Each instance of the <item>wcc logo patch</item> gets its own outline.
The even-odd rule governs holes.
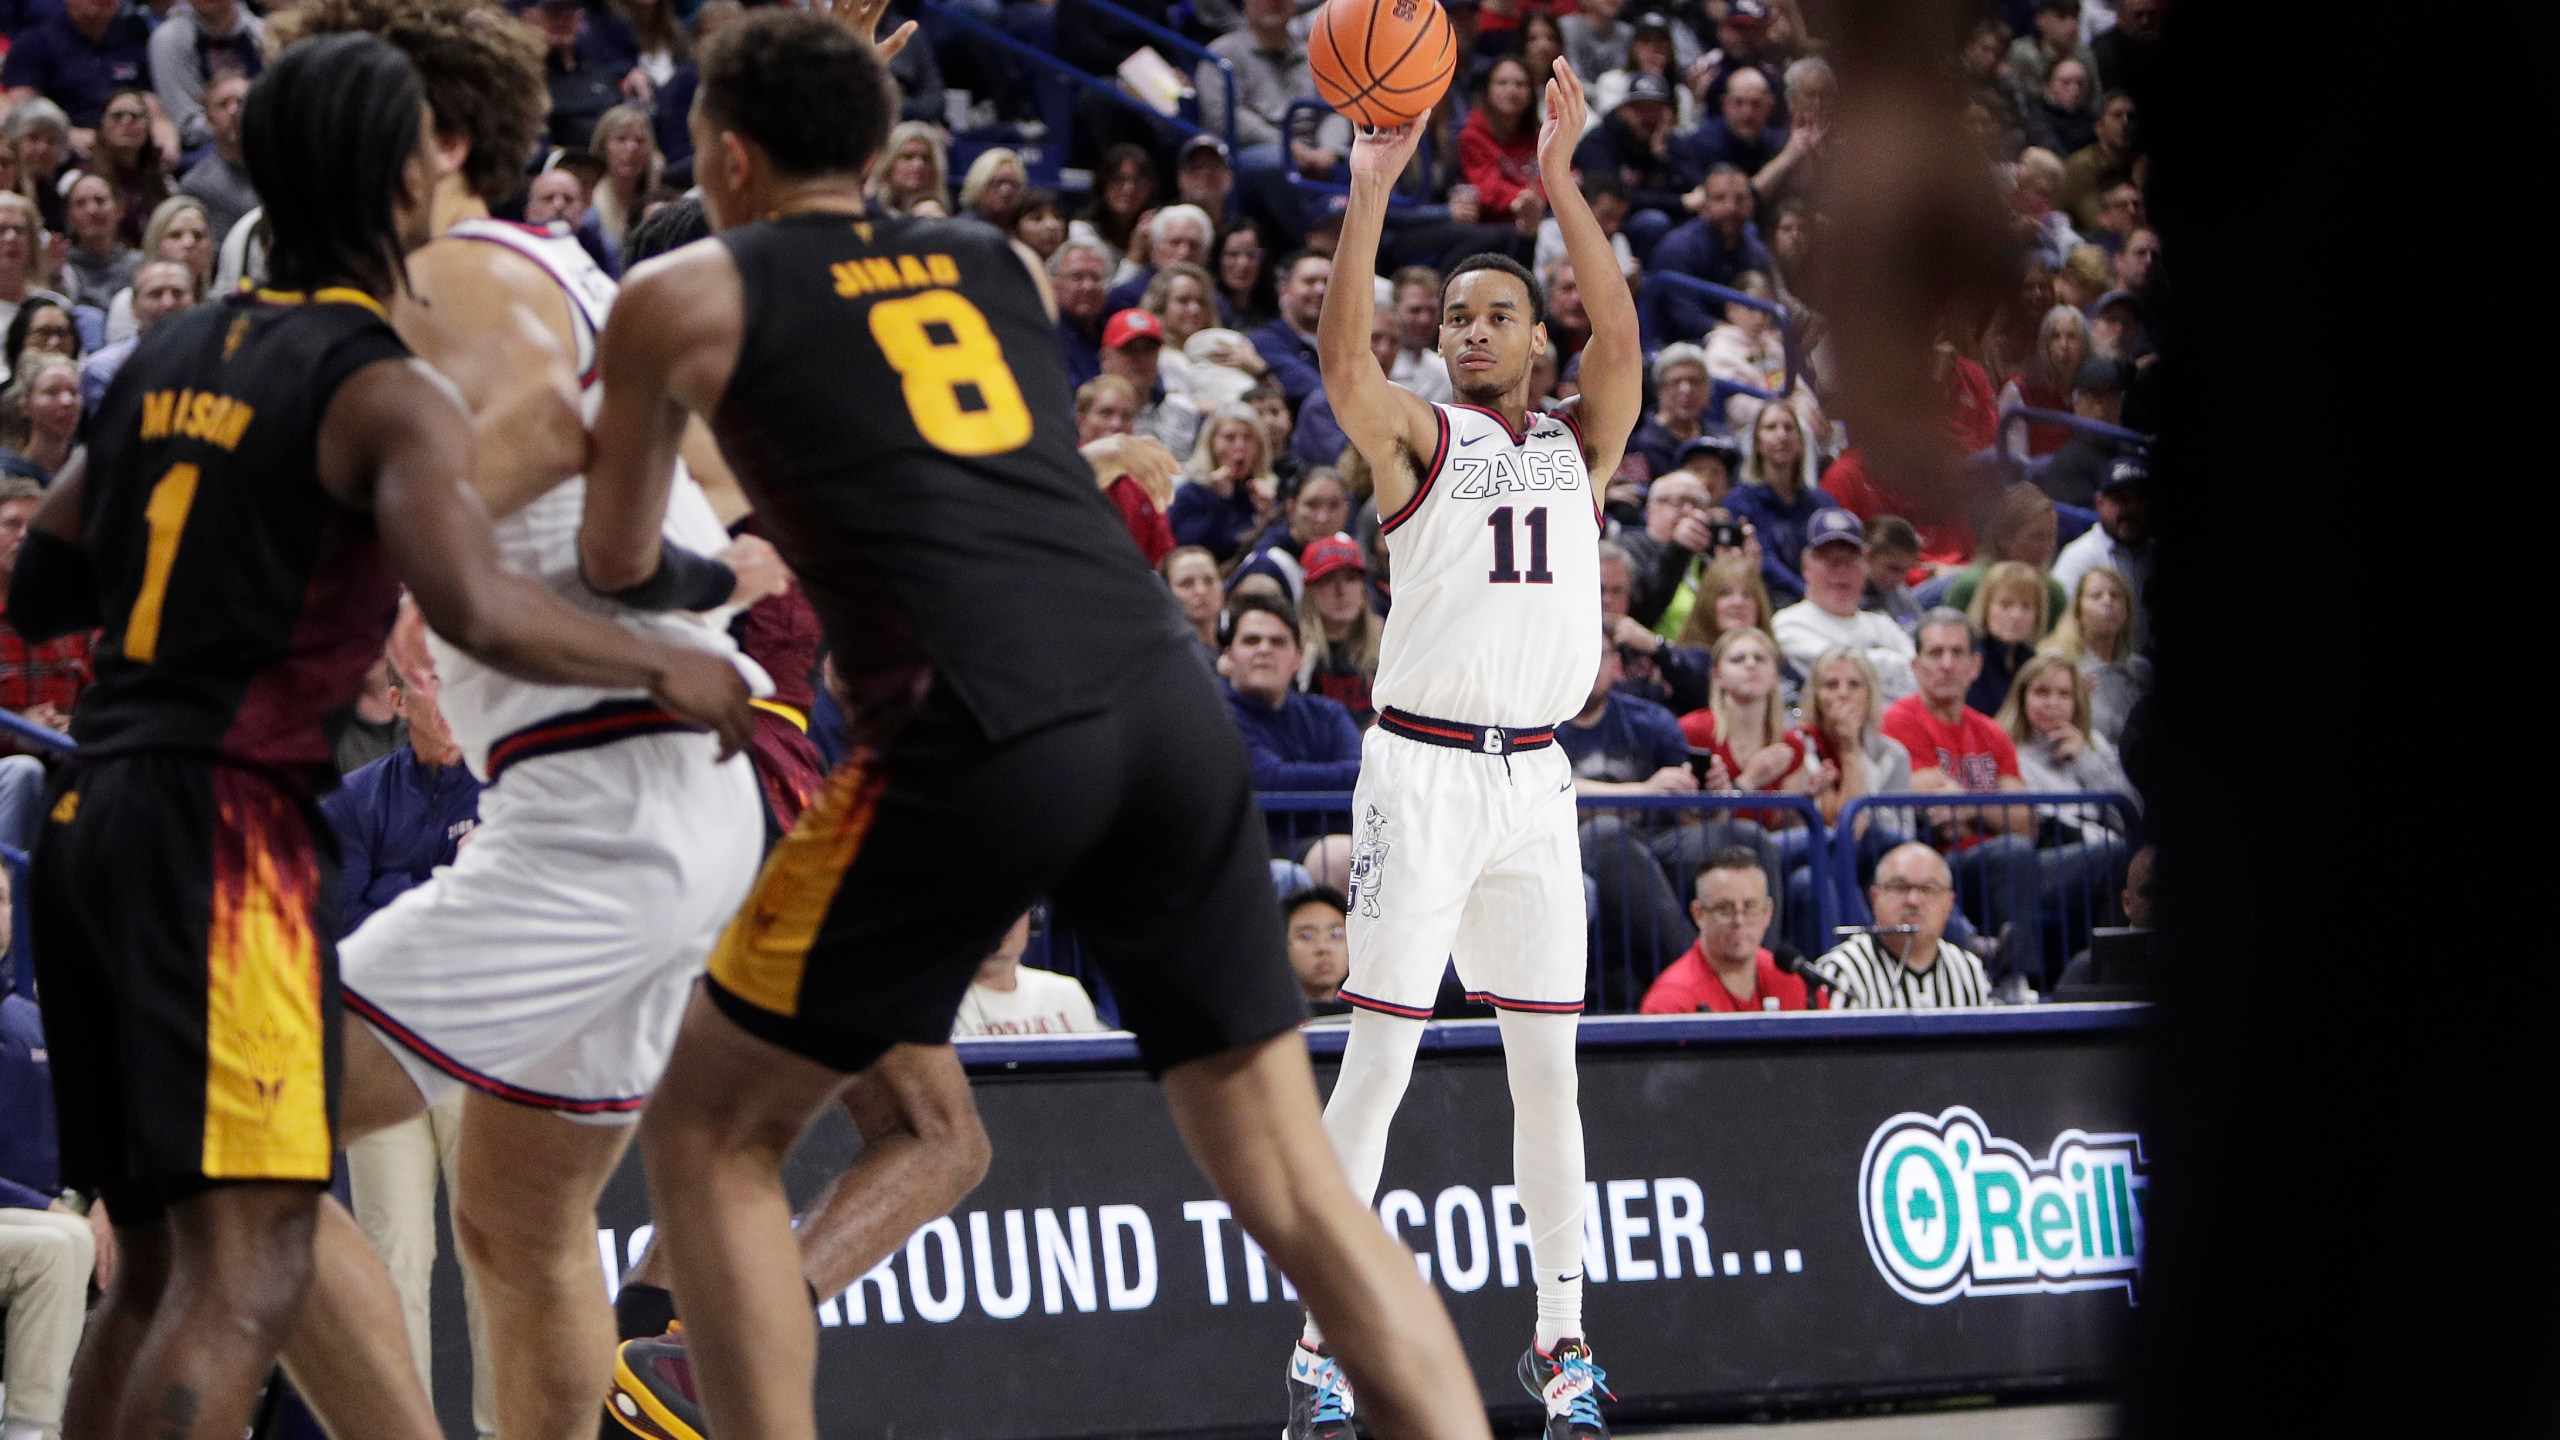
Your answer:
[[[1350,867],[1348,899],[1353,909],[1369,920],[1381,917],[1380,887],[1389,846],[1386,836],[1387,820],[1377,806],[1368,806],[1353,851]]]
[[[1959,1105],[1934,1116],[1899,1114],[1878,1127],[1867,1146],[1859,1174],[1861,1221],[1871,1259],[1888,1283],[1908,1300],[1935,1306],[1965,1296],[2034,1294],[2123,1287],[2131,1300],[2138,1280],[2148,1183],[2139,1135],[2063,1131],[2040,1160],[2012,1141],[1993,1136],[1978,1114]]]

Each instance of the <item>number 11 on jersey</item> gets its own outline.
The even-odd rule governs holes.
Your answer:
[[[1546,508],[1542,506],[1529,510],[1520,525],[1529,533],[1529,568],[1525,575],[1515,567],[1514,508],[1505,506],[1494,511],[1486,521],[1494,533],[1494,562],[1488,578],[1491,583],[1551,584],[1554,578],[1548,567],[1548,525]]]

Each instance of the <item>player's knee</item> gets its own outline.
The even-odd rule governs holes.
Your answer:
[[[197,1299],[216,1296],[228,1322],[246,1328],[257,1344],[280,1348],[299,1310],[313,1277],[317,1195],[296,1187],[259,1186],[216,1190],[192,1203],[195,1212],[178,1223],[168,1286],[172,1293]]]
[[[939,1118],[935,1133],[929,1137],[941,1161],[947,1190],[954,1204],[983,1182],[992,1162],[992,1145],[973,1102]]]
[[[546,1201],[513,1194],[483,1192],[475,1197],[467,1186],[456,1193],[451,1213],[456,1244],[483,1283],[504,1283],[505,1277],[529,1275],[567,1256],[593,1269],[593,1211],[577,1212]]]
[[[805,1129],[807,1117],[773,1113],[737,1106],[722,1108],[705,1105],[660,1105],[653,1102],[643,1114],[638,1139],[645,1163],[653,1177],[696,1175],[719,1165],[751,1165],[778,1169]]]

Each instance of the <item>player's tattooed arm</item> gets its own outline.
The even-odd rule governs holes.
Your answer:
[[[1328,285],[1318,329],[1318,351],[1325,389],[1343,433],[1371,464],[1378,514],[1390,516],[1403,508],[1421,482],[1416,459],[1430,454],[1437,434],[1433,408],[1418,396],[1392,383],[1369,347],[1375,304],[1372,285],[1390,191],[1418,148],[1423,126],[1411,123],[1395,130],[1365,132],[1355,143],[1351,159],[1351,193],[1332,265],[1336,281]]]

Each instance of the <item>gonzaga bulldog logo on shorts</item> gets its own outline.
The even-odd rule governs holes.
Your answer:
[[[1355,842],[1350,867],[1348,900],[1357,912],[1370,919],[1381,918],[1379,890],[1389,845],[1386,838],[1387,820],[1377,806],[1370,805],[1362,820],[1359,838]]]
[[[1997,1137],[1971,1108],[1957,1105],[1934,1117],[1904,1112],[1880,1125],[1867,1146],[1859,1177],[1861,1222],[1871,1259],[1888,1283],[1908,1300],[1935,1306],[1962,1296],[2033,1294],[2123,1287],[2130,1301],[2139,1273],[2148,1183],[2139,1135],[2062,1131],[2040,1161],[2017,1143]]]

